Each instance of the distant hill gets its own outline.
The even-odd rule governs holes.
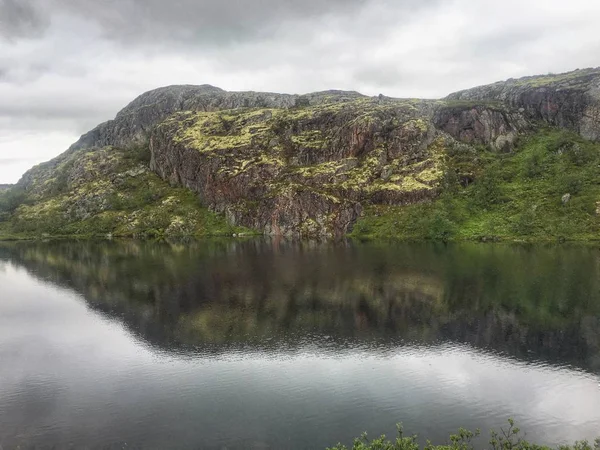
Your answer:
[[[454,93],[441,100],[397,99],[382,96],[368,97],[353,91],[329,91],[300,95],[250,92],[228,92],[212,86],[169,86],[142,94],[111,119],[85,134],[62,155],[27,172],[10,192],[10,210],[4,209],[0,230],[5,235],[112,235],[135,236],[202,235],[252,233],[327,238],[347,236],[427,239],[600,239],[600,145],[600,69],[586,69],[560,74],[513,79]]]

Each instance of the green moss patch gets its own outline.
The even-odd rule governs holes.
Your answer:
[[[595,240],[600,238],[600,145],[588,142],[570,132],[548,128],[521,139],[515,152],[510,154],[499,154],[485,149],[449,151],[442,179],[443,194],[435,201],[406,206],[372,206],[367,208],[363,216],[355,226],[352,235],[356,237],[395,237],[405,239],[466,240]]]

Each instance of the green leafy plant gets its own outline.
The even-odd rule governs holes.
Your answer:
[[[367,433],[363,433],[360,437],[355,439],[351,449],[340,443],[326,450],[447,450],[475,450],[474,439],[481,435],[479,430],[472,432],[461,427],[456,434],[450,435],[447,443],[440,445],[435,445],[428,441],[421,447],[418,442],[418,437],[414,435],[408,437],[404,435],[402,424],[397,424],[397,436],[395,440],[388,440],[384,434],[376,439],[369,440]],[[520,428],[516,426],[513,419],[508,419],[508,427],[497,431],[491,430],[489,445],[492,450],[550,450],[550,447],[529,442],[523,438]],[[557,450],[600,450],[600,438],[593,443],[586,441],[577,441],[571,445],[560,445]]]

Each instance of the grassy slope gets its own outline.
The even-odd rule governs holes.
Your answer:
[[[408,239],[468,240],[473,239],[572,240],[595,240],[600,238],[600,219],[595,212],[600,198],[600,145],[587,142],[577,135],[562,130],[546,128],[528,137],[522,138],[515,152],[510,154],[498,154],[482,149],[468,153],[448,155],[446,175],[442,187],[444,193],[435,201],[406,207],[388,206],[369,206],[352,231],[352,236],[360,238],[373,238],[390,237]],[[571,194],[570,200],[564,205],[561,198],[567,193]],[[473,183],[466,182],[475,179]]]
[[[194,236],[220,236],[251,232],[246,229],[229,225],[223,216],[216,214],[201,206],[198,197],[188,189],[172,187],[146,168],[144,158],[140,159],[130,152],[106,148],[101,150],[73,155],[73,160],[67,160],[52,172],[53,177],[39,182],[42,187],[37,194],[21,192],[17,189],[0,194],[0,239],[13,239],[43,237],[88,237],[112,235],[126,237]],[[73,177],[74,163],[84,167],[88,178],[75,183],[66,180]]]

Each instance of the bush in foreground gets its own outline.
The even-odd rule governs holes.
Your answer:
[[[448,443],[441,445],[433,445],[429,440],[422,448],[417,441],[417,435],[405,437],[401,424],[397,425],[398,435],[394,441],[387,440],[384,435],[374,440],[369,440],[365,432],[360,438],[355,439],[351,450],[422,450],[469,450],[476,450],[472,440],[480,435],[479,430],[472,432],[462,428],[457,433],[449,437]],[[508,419],[509,427],[506,429],[502,428],[500,432],[492,431],[488,448],[492,450],[551,450],[547,447],[528,442],[522,438],[519,428],[515,426],[514,420]],[[557,450],[600,450],[600,437],[593,445],[587,441],[578,441],[571,445],[560,446]],[[341,443],[326,450],[350,450]]]

